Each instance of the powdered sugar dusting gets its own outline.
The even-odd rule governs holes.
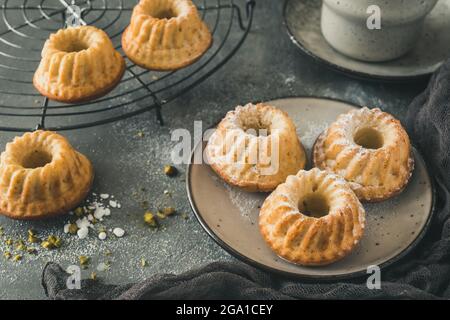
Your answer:
[[[242,217],[244,217],[247,221],[255,223],[259,214],[260,208],[265,198],[265,194],[257,193],[246,192],[235,187],[229,185],[225,182],[215,175],[212,175],[213,180],[223,185],[226,191],[228,197],[232,203],[239,211]]]
[[[326,123],[322,122],[309,121],[307,122],[302,122],[302,126],[300,129],[298,125],[297,126],[297,135],[299,136],[302,143],[306,149],[310,150],[313,146],[317,138],[323,131],[327,129],[328,125]],[[296,120],[296,123],[300,123],[300,122]]]
[[[238,208],[242,216],[252,222],[258,218],[259,209],[263,203],[264,199],[259,193],[252,193],[243,191],[225,184],[225,188],[227,191],[229,198],[234,205]]]

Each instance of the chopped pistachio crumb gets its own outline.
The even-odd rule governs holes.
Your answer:
[[[138,137],[140,138],[144,137],[144,132],[140,131],[138,131],[137,134]]]
[[[169,165],[165,165],[164,168],[164,172],[167,176],[172,177],[176,175],[178,171],[177,170],[174,166]]]
[[[6,238],[5,243],[7,246],[12,246],[13,244],[13,240],[11,239],[7,239]]]
[[[13,256],[12,255],[9,251],[5,251],[3,254],[3,255],[5,259],[9,259]]]
[[[25,251],[26,249],[25,242],[24,244],[23,240],[20,239],[16,241],[15,246],[16,250],[21,251]]]
[[[29,232],[28,237],[28,242],[33,243],[39,243],[41,240],[33,234],[30,234]]]
[[[143,258],[141,258],[141,267],[143,267],[143,268],[148,266],[148,265],[147,261]]]
[[[46,240],[44,240],[41,244],[42,247],[46,249],[52,249],[52,245]]]
[[[181,216],[184,220],[188,220],[189,218],[188,214],[184,213],[182,213]]]
[[[77,234],[78,228],[78,226],[74,223],[70,223],[68,229],[69,234],[73,235]]]
[[[59,248],[61,245],[61,241],[62,243],[61,239],[53,235],[51,235],[47,238],[47,242],[48,240],[55,248]]]
[[[146,224],[153,228],[159,227],[158,226],[158,224],[153,214],[149,211],[147,211],[144,215],[144,220]]]
[[[163,208],[162,212],[165,216],[169,216],[172,215],[176,212],[175,208],[171,207],[166,207],[164,208]]]
[[[90,276],[90,279],[95,281],[97,278],[97,273],[96,272],[92,272]]]
[[[86,256],[82,255],[80,256],[79,257],[79,262],[81,266],[85,267],[89,264],[90,260],[90,258]]]
[[[28,231],[28,235],[31,236],[35,236],[36,234],[34,230],[33,229],[29,229]]]
[[[22,255],[18,254],[13,257],[13,261],[17,262],[22,260]]]
[[[157,217],[161,219],[165,219],[166,217],[166,216],[163,212],[159,211],[158,211],[156,215],[157,215]]]
[[[2,226],[0,226],[0,236],[4,235],[4,230]]]
[[[74,214],[78,217],[81,217],[85,213],[83,208],[82,207],[78,207],[74,210]]]
[[[41,246],[46,249],[55,249],[60,247],[62,243],[62,240],[59,238],[53,235],[50,235],[46,240],[42,241]]]
[[[105,256],[111,256],[112,254],[112,253],[108,248],[105,252]]]

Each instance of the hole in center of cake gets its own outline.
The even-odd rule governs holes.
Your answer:
[[[44,166],[52,161],[52,156],[48,152],[40,150],[34,150],[28,154],[23,158],[22,165],[25,168],[33,169],[35,168],[44,167]]]
[[[325,197],[321,194],[317,193],[311,193],[302,199],[299,204],[299,211],[305,215],[312,217],[319,218],[325,216],[329,213],[329,206],[328,202]]]
[[[87,44],[81,41],[71,41],[65,43],[61,46],[60,50],[68,53],[75,52],[79,52],[85,50],[86,50],[90,47]]]
[[[384,140],[382,134],[378,131],[372,128],[361,128],[355,133],[354,138],[354,142],[364,148],[369,149],[377,149],[382,147],[384,143]]]
[[[169,19],[177,17],[177,15],[175,11],[173,9],[169,8],[170,9],[164,9],[159,11],[154,14],[154,17],[160,19]]]

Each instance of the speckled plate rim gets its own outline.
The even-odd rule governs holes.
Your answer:
[[[347,68],[336,64],[321,57],[320,57],[311,51],[300,42],[294,35],[287,22],[286,14],[287,6],[290,1],[300,1],[298,0],[285,0],[283,8],[283,23],[291,40],[296,46],[302,52],[314,60],[326,66],[327,67],[340,73],[360,80],[368,80],[380,82],[396,82],[394,83],[404,82],[423,81],[427,79],[431,76],[432,72],[428,72],[420,74],[408,76],[384,76],[367,73]]]
[[[277,269],[254,260],[242,254],[224,241],[213,231],[203,218],[193,198],[191,190],[191,176],[192,162],[191,160],[186,169],[186,190],[190,206],[196,218],[202,227],[211,238],[220,246],[233,256],[244,262],[266,271],[283,276],[293,278],[305,280],[326,282],[329,281],[346,280],[361,277],[367,275],[365,270],[337,275],[328,275],[320,276],[295,273]],[[432,198],[430,212],[426,221],[422,229],[414,240],[402,251],[392,258],[379,265],[380,269],[385,269],[390,266],[399,261],[410,253],[420,242],[424,237],[429,228],[430,224],[435,212],[436,194],[435,182],[433,176],[430,175],[428,165],[419,151],[415,146],[413,142],[410,142],[422,159],[427,175],[430,180],[431,194]],[[346,104],[355,108],[362,108],[362,106],[348,101],[328,97],[310,96],[284,96],[273,98],[267,101],[272,101],[286,99],[294,99],[298,98],[327,100]],[[189,159],[192,160],[195,150],[205,141],[200,141],[194,146]],[[213,127],[221,121],[219,120],[211,127]],[[256,100],[254,103],[261,102]]]

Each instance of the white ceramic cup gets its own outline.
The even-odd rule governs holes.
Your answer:
[[[321,29],[324,37],[333,48],[345,55],[355,59],[374,62],[379,61],[385,61],[397,58],[405,54],[413,48],[420,35],[426,15],[432,10],[438,0],[323,0],[321,18]],[[378,29],[373,23],[368,25],[368,18],[372,22],[378,11],[380,24]]]

